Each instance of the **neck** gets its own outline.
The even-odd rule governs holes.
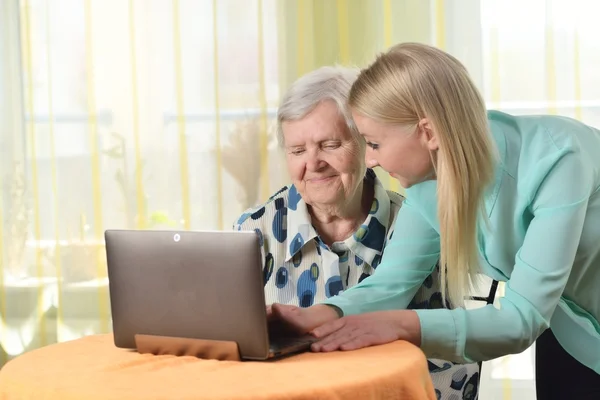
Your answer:
[[[342,241],[351,236],[366,218],[371,207],[374,196],[374,185],[366,184],[364,180],[357,189],[354,195],[340,206],[334,207],[328,206],[312,205],[308,207],[311,217],[312,223],[322,240],[328,245],[338,241]]]

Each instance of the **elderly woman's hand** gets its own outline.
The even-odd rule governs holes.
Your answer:
[[[301,308],[296,306],[276,304],[267,307],[267,315],[270,331],[274,333],[279,333],[283,331],[299,335],[303,335],[309,333],[313,329],[328,322],[339,318],[337,312],[331,307],[324,305],[317,305],[306,308]]]
[[[310,332],[319,340],[312,345],[312,350],[318,352],[328,352],[338,350],[353,350],[370,346],[383,344],[399,340],[406,340],[420,347],[421,335],[420,322],[417,314],[410,310],[398,310],[394,311],[388,311],[374,312],[344,317],[320,326]]]

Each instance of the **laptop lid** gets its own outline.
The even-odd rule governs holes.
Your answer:
[[[105,235],[112,317],[115,346],[125,348],[135,348],[135,334],[142,334],[227,341],[238,342],[241,357],[249,359],[264,359],[268,357],[269,347],[262,276],[262,263],[258,236],[252,231],[214,232],[106,230]]]

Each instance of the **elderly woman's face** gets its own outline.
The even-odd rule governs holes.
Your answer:
[[[285,146],[288,169],[294,184],[306,203],[312,205],[327,205],[332,206],[339,205],[354,195],[358,189],[365,173],[364,152],[364,146],[361,141],[353,137],[335,103],[327,101],[320,104],[310,113],[301,120],[284,122],[282,126]]]

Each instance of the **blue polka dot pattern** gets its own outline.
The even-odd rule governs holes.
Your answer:
[[[373,200],[369,214],[372,215],[376,214],[379,209],[379,202],[376,197],[375,199]]]
[[[277,210],[279,210],[285,207],[285,204],[283,198],[276,198],[274,202],[276,211]]]
[[[273,200],[275,198],[279,195],[289,189],[287,188],[289,187],[285,186],[279,190],[270,197],[269,200]]]
[[[272,226],[272,230],[274,238],[280,243],[284,243],[287,238],[287,230],[286,223],[287,211],[286,207],[276,211],[273,221]]]
[[[339,262],[342,263],[346,263],[348,260],[349,256],[347,251],[346,250],[339,258]]]
[[[424,280],[424,283],[423,283],[426,288],[431,288],[433,284],[433,278],[431,274]]]
[[[256,228],[255,231],[259,239],[259,243],[261,247],[263,246],[264,242],[264,238],[262,233],[260,229]]]
[[[430,360],[428,360],[428,368],[430,373],[439,372],[449,369],[452,365],[450,363],[446,362],[441,366],[436,365],[435,363]]]
[[[237,224],[241,224],[244,223],[251,214],[249,213],[244,213],[238,218],[237,223]]]
[[[275,280],[275,284],[277,288],[282,289],[287,284],[288,280],[288,272],[286,268],[284,267],[280,267],[277,272]]]
[[[288,193],[288,208],[292,210],[296,210],[298,204],[301,199],[301,197],[296,188],[293,184]]]
[[[355,262],[356,266],[361,266],[363,264],[363,260],[357,255],[355,255]]]
[[[290,253],[292,254],[296,254],[301,248],[304,244],[304,240],[301,235],[302,234],[298,233],[291,242],[290,245]]]
[[[316,287],[315,283],[312,278],[311,271],[306,269],[300,276],[298,280],[297,287],[297,294],[299,301],[300,307],[309,307],[313,305],[315,294],[316,296]]]
[[[430,305],[430,298],[426,299],[425,299],[419,302],[415,302],[414,305],[415,309],[428,309],[432,308]]]
[[[358,283],[362,282],[362,281],[370,276],[370,275],[363,272],[359,278]]]
[[[459,368],[452,376],[452,380],[450,384],[450,387],[455,390],[461,390],[467,380],[467,372],[466,368]]]
[[[257,220],[261,218],[264,214],[265,212],[265,207],[261,207],[261,208],[254,212],[251,216],[251,217],[253,220]]]
[[[354,239],[358,242],[362,242],[363,239],[367,236],[369,227],[365,225],[361,225],[358,229],[354,234]]]
[[[315,263],[313,263],[310,268],[311,279],[316,282],[319,276],[319,266]]]
[[[441,292],[436,292],[430,297],[429,302],[429,308],[433,309],[437,309],[444,308],[442,299],[442,295]]]
[[[270,278],[273,272],[274,266],[274,262],[273,255],[270,253],[266,256],[265,260],[265,264],[263,270],[263,278],[264,284],[266,284]]]
[[[381,261],[381,256],[377,255],[376,255],[373,260],[372,264],[371,264],[374,269],[376,269],[379,265]]]
[[[339,275],[337,276],[333,276],[327,280],[326,284],[325,285],[326,297],[329,298],[338,295],[343,289],[342,281],[340,276]]]
[[[464,387],[462,395],[463,400],[474,400],[477,398],[479,383],[479,373],[475,373],[475,374],[471,376]]]
[[[298,268],[301,264],[302,260],[302,251],[299,251],[293,256],[292,260],[294,267]]]
[[[383,248],[384,240],[386,236],[386,227],[375,218],[372,218],[369,223],[368,227],[365,234],[360,241],[363,245],[369,248],[381,251]]]

